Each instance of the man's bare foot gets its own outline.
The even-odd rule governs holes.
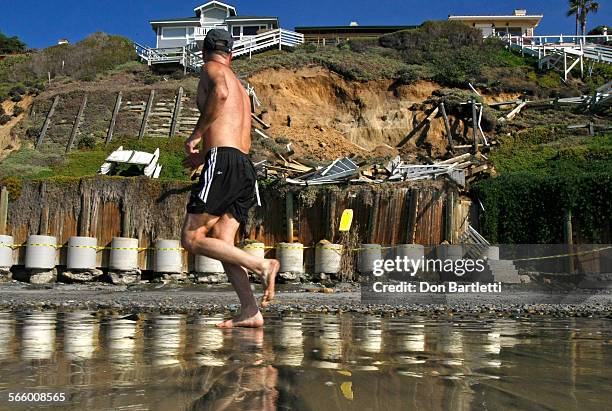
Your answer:
[[[243,318],[241,314],[237,318],[225,321],[216,325],[217,328],[236,328],[240,327],[245,328],[259,328],[263,326],[264,320],[262,314],[258,311],[254,316]]]
[[[266,259],[264,263],[264,269],[262,277],[262,283],[265,288],[264,290],[264,294],[261,301],[261,306],[264,308],[268,307],[273,299],[275,294],[275,279],[278,272],[280,268],[280,264],[278,260],[272,259]]]

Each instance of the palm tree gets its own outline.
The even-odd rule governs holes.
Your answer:
[[[599,6],[599,2],[592,0],[580,0],[581,6],[580,20],[581,26],[581,34],[584,35],[586,34],[587,18],[588,13],[597,13]]]
[[[566,14],[567,17],[575,16],[575,33],[576,37],[578,35],[579,25],[579,19],[581,11],[581,4],[580,6],[581,1],[579,0],[569,0],[569,8]]]

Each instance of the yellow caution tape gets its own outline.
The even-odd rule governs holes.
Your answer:
[[[518,259],[514,259],[511,261],[527,261],[536,260],[551,259],[563,257],[582,255],[594,253],[605,250],[612,249],[612,246],[607,246],[609,247],[605,247],[593,250],[589,250],[581,252],[564,254],[561,254],[549,256],[537,257]]]
[[[101,250],[144,251],[150,250],[165,251],[176,251],[185,252],[185,248],[166,248],[144,247],[110,247],[79,245],[69,246],[39,243],[35,243],[29,244],[25,243],[12,245],[4,243],[0,243],[0,247],[10,248],[14,250],[21,247],[33,246],[34,247],[49,247],[57,249],[64,248],[77,248]],[[376,245],[370,245],[357,248],[346,248],[342,245],[329,245],[331,244],[313,246],[293,245],[279,244],[276,246],[249,245],[242,247],[243,250],[254,249],[263,249],[267,250],[276,249],[288,249],[301,250],[317,248],[325,250],[331,250],[339,253],[350,252],[357,252],[378,249]],[[574,253],[559,254],[548,256],[514,259],[511,261],[528,261],[550,259],[589,254],[612,249],[612,245],[601,248]],[[395,248],[395,246],[383,246],[379,249],[390,249]]]

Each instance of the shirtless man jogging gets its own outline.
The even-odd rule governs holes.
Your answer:
[[[237,318],[218,324],[220,328],[247,327],[262,327],[264,322],[251,289],[246,268],[262,278],[265,289],[261,303],[262,307],[268,306],[274,296],[275,277],[279,269],[278,260],[257,258],[234,246],[235,236],[240,225],[245,223],[249,208],[254,205],[256,194],[256,173],[248,155],[251,145],[251,109],[248,94],[231,69],[233,39],[227,31],[214,29],[210,31],[204,40],[203,53],[205,64],[198,89],[197,103],[201,114],[193,133],[185,142],[187,157],[183,165],[193,168],[205,164],[199,182],[192,190],[182,233],[182,246],[192,254],[207,256],[221,261],[241,303],[241,311]],[[198,148],[200,142],[204,142],[202,152]]]

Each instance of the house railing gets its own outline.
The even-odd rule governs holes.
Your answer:
[[[556,69],[562,71],[566,81],[569,74],[574,68],[579,68],[583,77],[585,72],[585,63],[590,63],[589,73],[592,71],[594,63],[612,64],[612,46],[604,44],[612,41],[612,35],[586,35],[582,36],[562,35],[532,36],[516,36],[509,35],[501,37],[511,50],[517,50],[523,55],[531,56],[538,59],[540,68]]]
[[[202,52],[198,50],[197,43],[193,42],[183,47],[161,48],[152,48],[134,43],[135,50],[140,58],[149,65],[168,63],[177,63],[182,65],[186,70],[199,71],[204,63],[202,56]],[[276,29],[234,42],[233,54],[235,58],[245,55],[251,56],[253,53],[274,47],[295,47],[304,43],[304,37],[302,34],[282,29]]]
[[[501,37],[509,46],[510,48],[517,49],[521,52],[541,59],[551,54],[567,53],[576,56],[582,56],[587,59],[603,63],[612,64],[612,47],[601,43],[612,42],[612,35],[588,35],[582,36],[562,35],[554,36],[507,36]]]
[[[295,47],[304,43],[304,35],[299,33],[283,29],[275,29],[245,39],[239,40],[234,43],[233,53],[234,57],[237,57],[248,54],[251,58],[252,53],[261,50],[276,46],[280,49],[284,46]]]

